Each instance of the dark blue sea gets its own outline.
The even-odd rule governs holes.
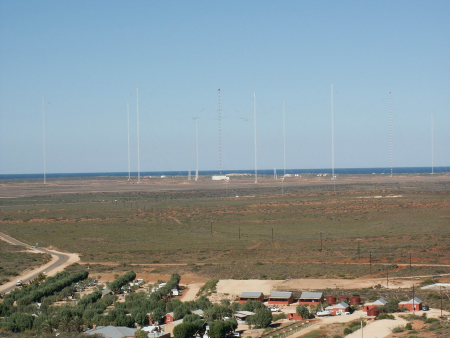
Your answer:
[[[128,172],[99,172],[95,173],[47,173],[46,178],[72,178],[95,177],[124,177],[128,176]],[[336,168],[334,173],[338,175],[347,174],[355,175],[362,174],[390,174],[390,168]],[[431,167],[395,167],[393,170],[394,174],[422,174],[431,173]],[[140,176],[187,176],[189,171],[143,171]],[[287,169],[286,174],[332,173],[329,167],[324,169]],[[38,174],[4,174],[0,175],[0,179],[24,179],[43,178],[43,173]],[[254,174],[254,169],[248,170],[222,170],[221,174],[242,173]],[[450,167],[447,166],[443,167],[434,167],[434,173],[446,173],[450,172]],[[199,175],[209,176],[219,174],[219,170],[210,170],[206,171],[199,171]],[[258,175],[273,175],[273,169],[263,170],[258,170]],[[280,175],[283,173],[283,169],[277,169],[277,174]],[[137,176],[137,172],[132,172],[131,176]],[[195,175],[195,171],[191,171],[191,175]]]

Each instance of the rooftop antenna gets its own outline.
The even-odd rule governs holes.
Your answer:
[[[256,94],[254,91],[254,128],[255,146],[255,183],[258,183],[257,170],[257,117],[256,98]]]
[[[140,151],[139,132],[139,88],[138,86],[136,87],[137,93],[137,143],[138,161],[138,181],[136,182],[140,183]]]
[[[130,166],[130,140],[129,123],[129,102],[127,102],[127,132],[128,150],[128,181],[132,180],[131,179]]]
[[[332,175],[331,179],[333,180],[334,192],[336,192],[335,182],[334,163],[334,109],[333,86],[331,83],[331,109],[332,135]]]
[[[218,92],[218,109],[219,127],[219,173],[222,174],[222,136],[221,117],[221,91],[219,87]]]
[[[43,172],[44,184],[46,184],[46,158],[45,139],[45,100],[44,96],[42,96],[42,100],[43,118]]]
[[[431,111],[431,164],[432,170],[431,174],[434,174],[434,136],[433,119],[433,111]]]
[[[389,93],[390,97],[390,177],[394,176],[393,175],[393,135],[392,116],[392,92]]]
[[[198,117],[195,117],[194,120],[195,120],[196,138],[196,164],[195,181],[198,181],[198,177],[199,159],[199,149],[198,132]]]

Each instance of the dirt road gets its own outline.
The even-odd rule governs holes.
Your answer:
[[[13,238],[5,234],[0,233],[0,239],[14,245],[23,246],[27,248],[28,252],[37,253],[44,253],[52,255],[52,260],[48,263],[35,269],[29,270],[24,271],[20,276],[16,277],[18,281],[20,278],[23,282],[27,282],[37,277],[40,273],[45,272],[47,276],[52,276],[61,271],[66,267],[80,260],[78,254],[72,254],[41,248],[33,248],[28,245]],[[12,281],[0,286],[0,293],[7,293],[11,291],[16,288],[16,280]]]

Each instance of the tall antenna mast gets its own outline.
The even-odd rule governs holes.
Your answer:
[[[45,100],[44,96],[42,96],[42,100],[43,118],[43,170],[44,184],[46,184],[46,158],[45,139]]]
[[[283,166],[284,170],[283,177],[286,175],[286,149],[285,132],[285,103],[283,100]]]
[[[431,110],[431,162],[432,170],[431,174],[434,174],[434,135],[433,118],[433,113]]]
[[[198,131],[198,117],[197,117],[193,119],[195,120],[196,133],[196,166],[195,181],[198,181],[199,157],[199,148]]]
[[[129,122],[129,104],[127,101],[127,132],[128,150],[128,181],[132,180],[131,179],[130,166],[130,139]]]
[[[334,193],[336,191],[335,186],[335,182],[334,163],[334,103],[333,90],[333,86],[331,83],[331,109],[332,135],[331,134],[332,142],[332,175],[331,179],[333,180],[334,189]]]
[[[393,175],[393,135],[392,116],[392,92],[389,93],[390,97],[390,177],[394,176]]]
[[[259,183],[257,181],[258,176],[257,178],[257,117],[256,98],[256,94],[254,91],[254,128],[255,146],[255,183]]]
[[[219,173],[222,174],[222,136],[221,117],[221,91],[219,87],[218,92],[218,109],[219,127]]]
[[[140,151],[139,132],[139,88],[138,85],[136,89],[137,91],[137,139],[138,165],[138,181],[136,182],[140,183]]]

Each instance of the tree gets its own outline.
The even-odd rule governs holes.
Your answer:
[[[160,308],[157,308],[151,312],[151,318],[152,322],[156,324],[156,323],[160,325],[164,323],[165,311]]]
[[[262,308],[257,311],[255,315],[252,316],[247,318],[246,322],[250,325],[252,325],[256,328],[264,328],[269,327],[272,321],[272,314],[270,310],[266,308]]]
[[[390,299],[383,307],[379,307],[380,313],[392,313],[399,312],[399,306],[398,308],[399,300],[397,299]]]
[[[175,308],[174,311],[174,320],[182,319],[185,316],[190,313],[190,310],[183,304],[181,304],[181,305]]]
[[[137,330],[135,333],[135,338],[148,338],[148,335],[146,331],[142,330]]]
[[[174,337],[175,338],[188,338],[195,334],[195,326],[191,323],[183,323],[176,326],[173,331]]]
[[[305,318],[309,318],[310,314],[308,307],[304,305],[299,305],[301,306],[297,306],[296,311],[297,315],[298,315],[305,319]]]

